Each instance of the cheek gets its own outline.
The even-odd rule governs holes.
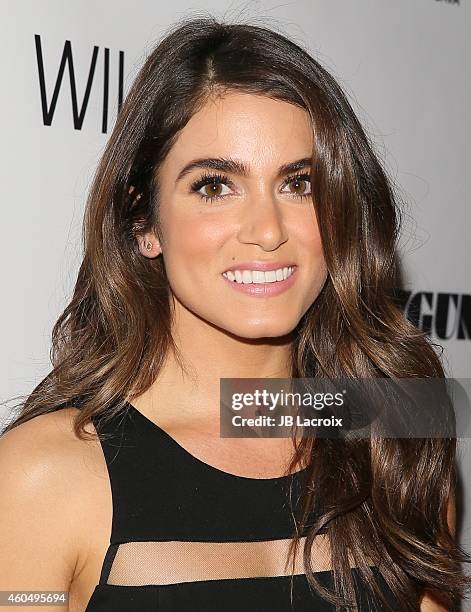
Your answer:
[[[328,273],[320,236],[311,242],[312,263],[313,273],[312,275],[314,283],[315,289],[318,290],[321,288],[325,281]]]
[[[310,212],[302,219],[297,219],[295,224],[293,224],[293,231],[296,235],[297,241],[304,251],[312,255],[312,264],[317,267],[320,263],[324,264],[324,258],[322,242],[316,216],[314,212]]]
[[[325,282],[328,273],[323,250],[322,242],[318,226],[316,221],[311,219],[309,224],[308,221],[300,230],[298,235],[306,253],[308,254],[307,261],[307,268],[311,280],[310,293],[311,297],[316,297]]]
[[[227,238],[228,231],[228,224],[217,220],[215,216],[204,214],[191,214],[175,211],[170,215],[166,215],[163,226],[166,248],[165,254],[170,262],[177,261],[190,270],[195,264],[214,262],[221,246]]]

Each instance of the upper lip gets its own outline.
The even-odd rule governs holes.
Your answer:
[[[253,261],[251,262],[241,262],[225,270],[226,273],[227,271],[244,270],[271,271],[281,268],[288,267],[294,267],[297,265],[292,262],[267,262]]]

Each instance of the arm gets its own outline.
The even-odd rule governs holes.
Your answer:
[[[432,598],[432,596],[425,591],[420,603],[420,612],[450,612],[449,610]],[[447,516],[447,521],[453,537],[456,537],[456,509],[454,491],[452,491],[449,498]]]
[[[77,542],[73,511],[76,501],[71,483],[75,482],[70,470],[70,456],[64,434],[57,426],[57,422],[52,415],[40,415],[3,435],[0,440],[0,590],[7,591],[41,590],[46,591],[68,591],[78,559]],[[41,606],[41,610],[63,610],[67,607]],[[15,610],[31,610],[30,606],[15,606]]]

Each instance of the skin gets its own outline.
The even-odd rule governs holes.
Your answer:
[[[163,257],[172,292],[174,311],[173,332],[189,374],[182,371],[171,353],[157,380],[143,395],[131,399],[135,407],[166,430],[193,455],[223,471],[251,477],[272,477],[282,474],[293,450],[290,439],[219,439],[219,377],[289,377],[289,357],[293,329],[320,292],[327,276],[313,201],[292,197],[295,190],[276,177],[279,165],[310,156],[313,144],[312,129],[306,112],[287,103],[253,95],[232,93],[208,102],[183,129],[158,174],[161,186],[161,210],[162,242],[152,231],[138,237],[142,257]],[[76,439],[71,423],[78,409],[72,407],[49,414],[41,415],[13,429],[0,439],[0,542],[0,590],[61,590],[70,592],[69,611],[83,611],[98,581],[111,530],[112,502],[107,469],[99,442]],[[288,291],[276,297],[256,298],[232,290],[220,275],[237,261],[295,261],[298,266],[298,280]],[[191,183],[204,172],[195,170],[177,182],[178,172],[191,160],[201,157],[232,157],[245,163],[251,171],[247,177],[228,174],[232,187],[220,186],[226,198],[207,203],[189,190]],[[425,597],[420,610],[429,612],[445,610]],[[450,499],[450,524],[454,524],[454,501]],[[149,251],[143,244],[152,242]],[[95,432],[91,423],[86,430]]]
[[[292,331],[318,295],[328,276],[312,197],[299,198],[297,194],[310,194],[310,182],[285,184],[286,176],[279,178],[276,173],[281,165],[311,156],[313,144],[312,126],[306,111],[288,103],[259,96],[233,92],[209,101],[187,124],[158,172],[161,193],[160,214],[163,241],[153,232],[144,233],[139,241],[143,257],[163,257],[171,289],[174,308],[173,334],[191,374],[186,377],[171,353],[157,381],[143,396],[133,399],[134,405],[151,417],[167,424],[184,423],[200,430],[216,432],[219,426],[219,379],[223,377],[268,377],[288,377]],[[277,296],[262,298],[242,294],[230,288],[221,273],[239,262],[254,260],[276,262],[294,261],[298,266],[297,281],[289,290]],[[191,190],[191,185],[205,173],[213,174],[213,170],[195,169],[178,181],[178,173],[191,161],[203,157],[231,157],[247,165],[250,171],[248,176],[225,172],[231,184],[219,183],[218,192],[225,197],[209,203]],[[211,194],[211,186],[200,188],[200,193]],[[159,403],[165,404],[165,415],[157,409]],[[144,247],[149,241],[152,245],[151,251]],[[309,165],[302,172],[310,172]]]

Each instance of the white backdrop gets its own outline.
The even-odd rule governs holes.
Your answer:
[[[88,184],[116,117],[120,85],[125,94],[141,63],[160,36],[176,19],[204,11],[233,20],[239,19],[283,27],[284,32],[306,47],[342,84],[408,206],[401,243],[401,258],[408,291],[414,303],[419,304],[420,326],[430,325],[432,338],[444,347],[448,376],[471,378],[470,188],[471,88],[468,63],[471,58],[471,0],[308,0],[249,2],[202,1],[196,4],[173,0],[170,6],[147,0],[58,1],[4,0],[0,7],[2,69],[0,183],[2,207],[0,257],[2,284],[0,366],[2,371],[0,401],[30,392],[49,370],[50,329],[69,300],[81,257],[80,227]],[[464,513],[459,529],[461,544],[471,551],[471,485],[469,440],[459,441]],[[50,117],[46,126],[42,106],[39,56],[42,57],[44,94]],[[67,64],[59,87],[60,60],[68,51],[73,61],[73,80]],[[71,82],[75,81],[77,106],[75,121]],[[58,84],[55,109],[51,109],[55,85]],[[88,78],[90,83],[88,102],[84,105]],[[107,57],[110,71],[105,79]],[[108,105],[103,101],[108,88]],[[107,112],[107,127],[102,125]]]

